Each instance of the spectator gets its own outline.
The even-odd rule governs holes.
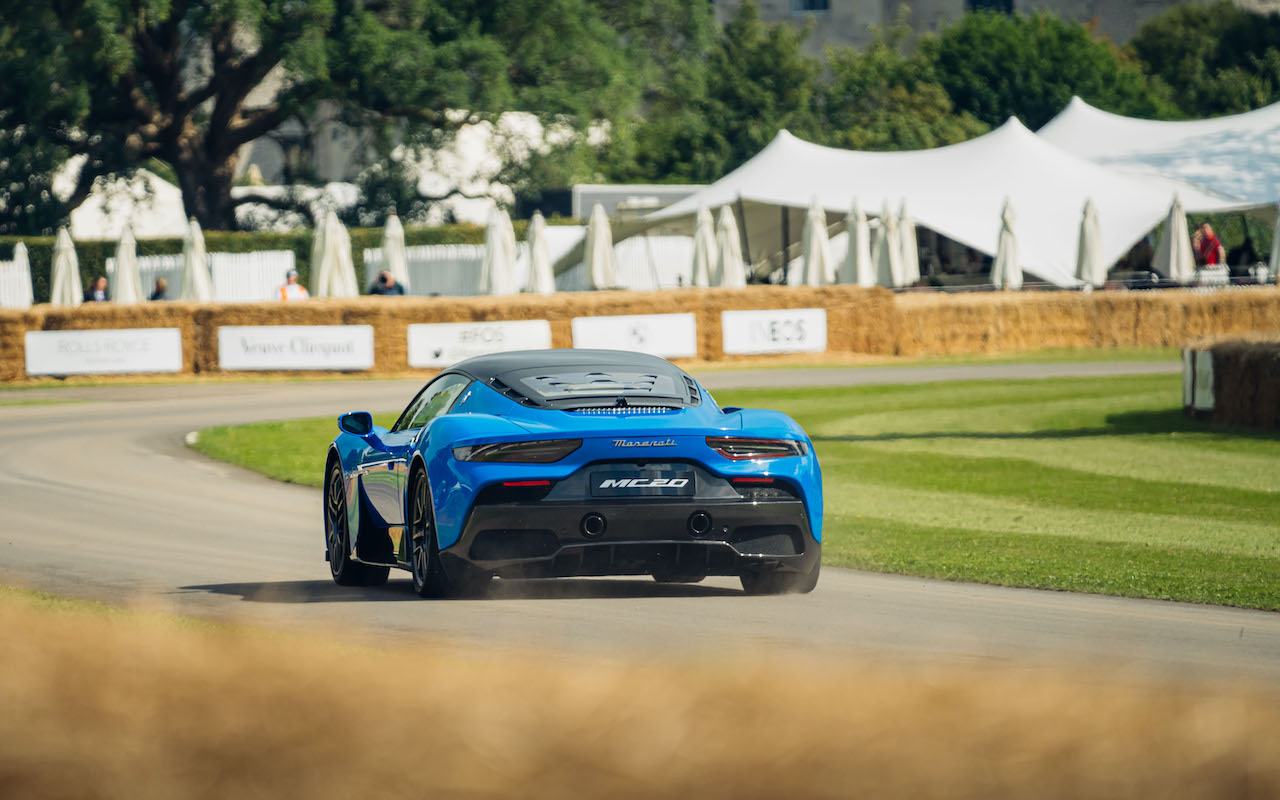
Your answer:
[[[298,271],[291,269],[286,274],[286,284],[280,287],[279,292],[279,299],[284,302],[297,301],[301,301],[309,299],[309,294],[306,288],[298,283]]]
[[[1198,265],[1215,267],[1225,263],[1225,249],[1208,222],[1203,222],[1192,237],[1192,242],[1196,257]]]
[[[149,301],[162,301],[167,300],[167,283],[166,279],[162,277],[158,277],[155,282],[153,291],[149,297]]]
[[[83,298],[84,302],[105,302],[111,300],[107,288],[107,280],[105,276],[97,276],[84,293]]]
[[[398,295],[403,296],[405,293],[404,286],[398,283],[389,271],[383,270],[379,274],[375,282],[369,290],[369,294],[374,295]]]

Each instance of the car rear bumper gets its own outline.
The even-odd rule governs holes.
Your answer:
[[[795,501],[767,502],[710,502],[692,499],[684,500],[656,500],[583,503],[532,503],[478,506],[473,509],[459,541],[442,552],[446,558],[457,559],[503,577],[546,577],[654,574],[683,575],[738,575],[748,572],[778,571],[808,573],[820,558],[820,544],[813,539],[803,502]],[[594,526],[584,522],[595,514],[604,520],[603,530],[593,535]]]

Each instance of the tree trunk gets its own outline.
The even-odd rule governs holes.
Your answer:
[[[238,156],[234,154],[219,161],[204,158],[189,149],[185,149],[172,163],[178,177],[187,216],[195,218],[204,230],[233,230],[237,228],[235,213],[230,194]]]

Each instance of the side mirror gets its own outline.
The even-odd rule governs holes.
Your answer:
[[[743,409],[740,407],[726,407],[721,410],[725,414],[735,413],[740,411]]]
[[[363,411],[344,413],[338,419],[338,425],[341,431],[362,437],[372,433],[373,425],[371,414]]]

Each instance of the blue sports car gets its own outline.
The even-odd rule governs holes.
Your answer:
[[[324,507],[326,555],[334,581],[345,586],[385,583],[391,566],[408,570],[418,595],[442,597],[477,593],[493,578],[544,578],[570,576],[651,575],[660,582],[695,582],[709,575],[738,575],[747,594],[811,592],[819,578],[823,505],[820,469],[809,438],[796,422],[778,411],[718,407],[710,394],[685,372],[663,359],[631,352],[569,349],[502,353],[464,360],[436,376],[414,397],[390,429],[374,426],[369,412],[343,413],[327,456]]]

